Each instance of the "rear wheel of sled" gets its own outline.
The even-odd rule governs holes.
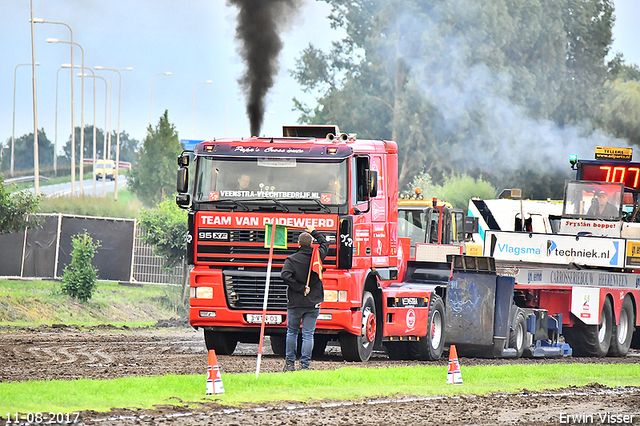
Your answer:
[[[233,333],[222,332],[216,331],[204,330],[205,343],[208,351],[214,349],[217,355],[231,355],[234,351],[236,347],[238,341],[236,337],[234,337]]]
[[[430,302],[427,335],[422,337],[419,341],[409,342],[409,349],[410,353],[414,359],[424,361],[438,360],[441,356],[444,348],[445,337],[444,310],[444,305],[442,299],[437,295],[433,294]]]
[[[373,351],[377,331],[376,316],[376,311],[375,300],[370,292],[365,291],[363,295],[362,306],[362,323],[361,330],[359,335],[355,335],[348,333],[342,333],[340,336],[340,344],[343,357],[346,361],[367,362]]]
[[[525,316],[522,310],[518,309],[515,319],[514,323],[509,335],[509,348],[512,348],[516,350],[516,358],[522,357],[525,348],[526,326],[526,321]]]

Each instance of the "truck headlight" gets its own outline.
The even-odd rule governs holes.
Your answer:
[[[205,287],[191,287],[190,290],[190,298],[213,299],[213,288],[204,286]]]
[[[346,302],[347,300],[347,291],[341,290],[324,290],[324,301],[327,302]]]

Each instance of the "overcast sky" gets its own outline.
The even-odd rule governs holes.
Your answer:
[[[242,74],[244,66],[236,51],[235,28],[235,9],[222,0],[183,0],[179,2],[166,0],[33,0],[34,17],[68,24],[73,31],[74,42],[80,44],[85,52],[85,67],[125,68],[133,66],[133,71],[122,71],[122,102],[120,128],[142,142],[144,138],[150,114],[154,126],[166,108],[169,112],[169,120],[175,125],[181,139],[192,139],[200,139],[226,136],[250,136],[249,125],[238,79]],[[31,62],[30,8],[28,0],[0,0],[2,11],[0,19],[0,142],[4,143],[11,138],[15,74],[15,137],[33,132],[31,67],[17,65]],[[267,98],[267,111],[261,133],[265,135],[280,135],[282,124],[294,124],[300,114],[292,111],[292,98],[296,97],[309,103],[313,101],[288,74],[302,50],[310,43],[325,50],[341,35],[330,28],[327,18],[331,8],[325,3],[312,0],[300,0],[303,4],[291,28],[283,34],[284,47],[280,57],[280,73]],[[69,42],[69,31],[65,25],[35,24],[35,50],[37,69],[38,128],[44,128],[52,143],[55,137],[55,116],[57,111],[58,151],[70,136],[70,69],[59,69],[61,65],[70,63],[70,45],[46,43],[47,37]],[[614,29],[613,52],[622,52],[628,63],[640,64],[640,26],[636,23],[640,17],[640,0],[615,0],[617,20]],[[105,86],[101,79],[96,80],[96,126],[105,128]],[[85,124],[93,124],[93,78],[85,79]],[[113,107],[111,128],[115,131],[117,123],[118,74],[114,78]],[[80,125],[80,101],[81,79],[76,77],[76,126]],[[111,87],[111,72],[96,71],[96,75],[104,77]],[[81,66],[80,49],[76,48],[74,58],[76,65]],[[58,103],[56,109],[56,86],[58,90]],[[155,74],[171,72],[170,76]]]

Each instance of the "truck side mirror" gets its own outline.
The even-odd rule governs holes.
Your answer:
[[[377,171],[373,170],[367,170],[367,184],[368,194],[370,198],[374,198],[377,196],[378,184],[378,176]]]
[[[177,157],[178,166],[181,167],[188,167],[189,165],[189,154],[185,152],[182,153],[182,154]]]
[[[185,167],[181,167],[178,169],[177,176],[177,191],[179,194],[183,194],[188,192],[188,169]]]
[[[179,207],[184,208],[188,207],[190,203],[190,194],[186,193],[180,193],[176,195],[176,203]]]

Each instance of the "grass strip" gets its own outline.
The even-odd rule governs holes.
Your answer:
[[[242,404],[285,400],[296,401],[308,401],[314,399],[353,400],[369,397],[403,394],[423,396],[442,395],[481,394],[492,392],[517,392],[522,390],[537,391],[598,383],[609,387],[624,386],[640,386],[640,368],[631,364],[549,364],[545,365],[510,365],[461,367],[464,385],[446,385],[447,366],[422,366],[369,369],[348,367],[332,370],[289,373],[263,373],[256,379],[254,374],[222,374],[225,393],[221,395],[205,396],[206,375],[170,375],[154,377],[132,377],[109,380],[37,381],[0,383],[0,413],[15,412],[68,412],[86,410],[107,411],[111,408],[150,408],[162,404],[185,405],[193,403],[212,401],[231,406]]]
[[[181,288],[177,286],[147,285],[139,287],[122,286],[114,282],[99,281],[92,297],[88,302],[80,302],[60,292],[61,283],[43,280],[10,280],[2,279],[0,283],[0,326],[37,326],[43,324],[63,323],[68,325],[91,326],[107,323],[134,326],[154,325],[158,319],[166,319],[179,316],[181,311]]]

